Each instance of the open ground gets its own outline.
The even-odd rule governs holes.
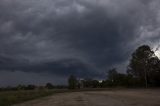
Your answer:
[[[51,96],[42,98],[40,99],[34,100],[13,106],[160,106],[160,90],[158,89],[141,89],[135,90],[131,89],[133,90],[116,90],[98,91],[89,91],[77,92],[63,93],[55,94]]]

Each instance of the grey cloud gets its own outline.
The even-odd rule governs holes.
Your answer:
[[[43,73],[26,72],[20,71],[13,71],[15,72],[9,71],[1,71],[0,78],[0,85],[1,87],[12,86],[16,86],[20,84],[24,85],[25,84],[30,84],[41,85],[45,85],[47,81],[48,82],[49,82],[53,84],[66,84],[67,77],[64,77],[52,75],[45,73],[41,72]],[[7,77],[7,81],[6,79]]]
[[[125,67],[130,55],[136,47],[142,44],[149,43],[154,48],[159,41],[160,23],[159,16],[160,18],[160,10],[159,6],[160,2],[157,0],[124,0],[123,2],[118,0],[55,0],[35,0],[37,1],[29,0],[25,1],[19,0],[1,0],[0,3],[0,70],[17,70],[27,72],[41,72],[52,73],[52,75],[67,76],[70,74],[75,74],[81,77],[87,72],[86,76],[98,77],[104,73],[108,68],[117,66],[124,70],[122,67]]]

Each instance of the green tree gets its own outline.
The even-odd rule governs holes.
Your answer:
[[[138,47],[134,53],[133,52],[132,57],[129,64],[128,68],[127,73],[134,76],[135,77],[139,79],[139,81],[147,87],[148,86],[149,78],[149,73],[152,71],[153,72],[152,70],[154,66],[153,61],[151,61],[154,57],[154,59],[158,59],[155,55],[154,53],[148,45],[143,45],[139,47]]]
[[[71,75],[68,80],[68,83],[69,89],[76,89],[78,85],[78,82],[76,77],[72,75]]]

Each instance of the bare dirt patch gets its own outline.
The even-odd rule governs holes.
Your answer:
[[[121,90],[103,91],[82,92],[78,92],[66,93],[56,94],[52,96],[41,99],[30,101],[22,104],[14,105],[17,106],[160,106],[160,90],[156,90],[158,89],[154,90]]]

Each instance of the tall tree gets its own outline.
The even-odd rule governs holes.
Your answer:
[[[127,72],[135,77],[136,77],[146,85],[147,88],[148,85],[149,77],[149,73],[150,73],[154,66],[155,58],[156,60],[158,59],[155,55],[154,51],[152,51],[150,47],[147,45],[143,45],[139,47],[138,47],[134,53],[133,52],[132,57],[130,61],[130,64],[129,64]],[[154,58],[154,62],[152,61]]]
[[[117,78],[118,73],[116,69],[117,68],[112,68],[114,69],[110,69],[107,73],[108,80],[113,81],[111,82],[115,82]]]

